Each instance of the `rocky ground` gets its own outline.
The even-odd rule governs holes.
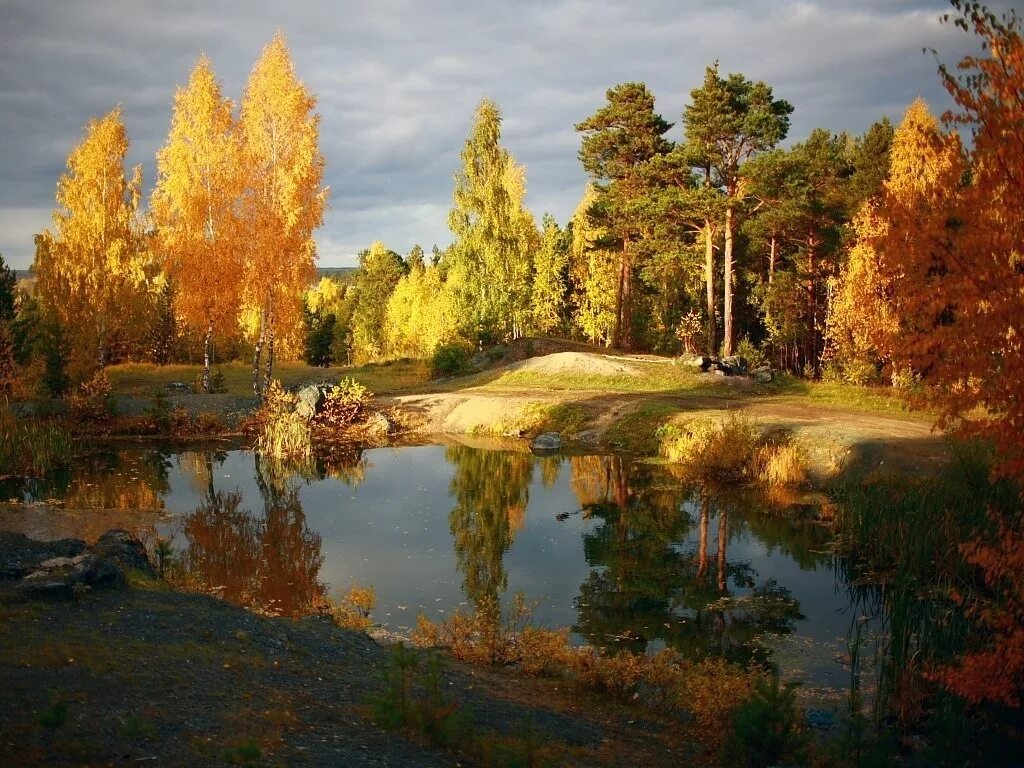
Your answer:
[[[392,653],[364,633],[341,629],[322,616],[296,621],[258,616],[210,597],[172,592],[152,577],[138,546],[123,535],[106,536],[90,549],[81,541],[36,542],[16,534],[0,534],[0,765],[179,765],[442,766],[475,764],[473,756],[436,749],[414,733],[387,732],[373,723],[367,703],[380,689],[380,677]],[[478,732],[517,736],[532,729],[560,765],[673,765],[685,750],[669,728],[554,681],[534,680],[448,661],[442,683],[460,709],[471,714]]]

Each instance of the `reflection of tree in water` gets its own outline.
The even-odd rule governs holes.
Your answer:
[[[642,653],[651,641],[660,640],[692,657],[717,656],[743,661],[766,655],[758,640],[764,633],[789,633],[795,620],[801,618],[798,606],[787,591],[771,581],[756,585],[756,574],[747,563],[728,561],[732,511],[728,503],[705,496],[698,497],[696,520],[691,518],[683,504],[690,492],[685,489],[657,483],[650,469],[638,465],[630,466],[619,457],[586,457],[587,461],[573,463],[584,471],[572,481],[586,514],[601,521],[596,529],[584,535],[584,553],[592,570],[576,601],[579,621],[573,630],[597,645]],[[694,523],[697,527],[695,548],[683,546]],[[716,518],[715,543],[711,545],[711,518]]]
[[[65,470],[50,473],[44,478],[30,482],[24,489],[29,499],[63,498],[68,509],[160,509],[164,507],[163,497],[169,489],[169,470],[171,465],[168,454],[158,450],[148,451],[129,450],[94,453],[78,459]]]
[[[357,488],[364,480],[368,463],[361,449],[350,445],[336,445],[329,451],[301,461],[289,460],[285,461],[266,456],[255,454],[258,471],[270,486],[280,488],[287,486],[294,478],[309,481],[330,478],[339,480],[352,488]]]
[[[192,587],[217,592],[225,599],[263,613],[295,617],[320,611],[326,604],[326,586],[317,579],[323,559],[320,535],[307,527],[296,489],[275,489],[261,482],[264,499],[264,514],[261,519],[241,506],[241,493],[209,490],[203,503],[184,519],[183,531],[187,544],[181,558],[185,578]]]
[[[463,588],[466,596],[480,606],[496,606],[498,597],[507,588],[507,576],[503,564],[503,556],[511,545],[516,531],[524,524],[529,485],[533,477],[534,457],[528,453],[481,450],[462,446],[451,446],[446,449],[446,458],[455,468],[450,488],[456,504],[448,516],[453,537],[458,569],[464,575]]]

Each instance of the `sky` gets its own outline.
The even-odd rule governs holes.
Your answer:
[[[259,52],[279,27],[286,33],[299,76],[317,96],[331,206],[317,235],[320,266],[350,266],[357,252],[378,239],[400,253],[450,242],[447,218],[459,155],[478,101],[488,96],[503,109],[503,142],[527,169],[527,204],[538,219],[545,210],[564,223],[581,197],[586,178],[577,158],[579,137],[572,127],[601,106],[607,88],[625,81],[644,81],[655,95],[658,112],[676,124],[668,136],[682,139],[680,117],[691,90],[702,82],[705,67],[718,59],[722,73],[740,72],[752,80],[764,80],[795,107],[787,146],[817,127],[860,133],[885,114],[898,121],[907,105],[920,95],[939,113],[951,106],[937,76],[937,59],[922,48],[936,49],[939,60],[951,65],[978,46],[975,38],[939,19],[949,8],[940,0],[726,0],[702,2],[691,0],[374,0],[293,0],[284,4],[260,0],[0,0],[0,253],[16,269],[31,266],[34,234],[50,226],[56,182],[87,121],[121,104],[130,138],[129,164],[142,164],[147,194],[153,187],[156,152],[167,138],[173,96],[202,52],[210,56],[227,95],[238,101]]]

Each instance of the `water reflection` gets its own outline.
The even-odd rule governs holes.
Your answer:
[[[464,604],[491,611],[520,590],[543,601],[538,618],[551,625],[571,627],[576,641],[645,653],[669,646],[694,657],[717,656],[742,662],[769,660],[772,636],[813,631],[823,639],[842,635],[848,619],[832,617],[847,604],[836,592],[826,529],[773,510],[752,494],[693,485],[661,467],[611,455],[537,457],[527,452],[452,445],[342,452],[297,466],[273,462],[243,450],[195,450],[175,452],[135,448],[94,455],[46,486],[22,486],[14,491],[25,498],[64,497],[68,505],[163,507],[176,516],[165,532],[173,536],[184,584],[266,613],[297,616],[323,610],[329,590],[357,582],[378,588],[378,620],[397,629],[414,623],[417,610],[438,618]]]

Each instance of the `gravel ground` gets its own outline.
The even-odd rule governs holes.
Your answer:
[[[297,621],[262,617],[210,597],[174,592],[154,583],[88,593],[66,602],[15,599],[9,580],[0,591],[0,765],[182,765],[435,766],[474,765],[472,759],[435,749],[409,735],[382,730],[370,721],[366,704],[378,686],[390,652],[361,632],[340,629],[323,616]],[[550,682],[448,662],[444,674],[447,687],[481,730],[521,736],[529,726],[560,755],[559,765],[675,765],[661,738],[670,736],[657,725],[634,719],[637,715]],[[18,551],[20,560],[36,556]]]

